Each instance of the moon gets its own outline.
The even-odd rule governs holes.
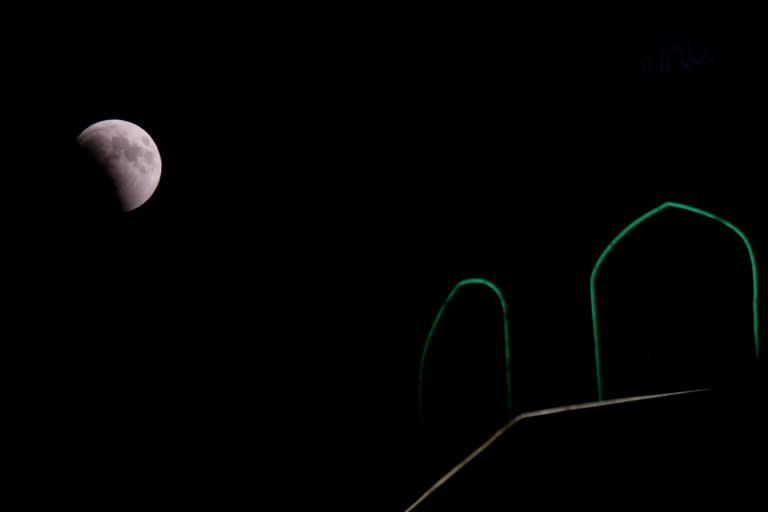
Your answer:
[[[97,122],[89,126],[80,133],[76,139],[77,143],[108,177],[114,186],[115,194],[123,212],[134,210],[146,202],[154,193],[159,183],[161,172],[161,160],[158,148],[147,132],[137,125],[127,121],[116,119],[110,119]]]

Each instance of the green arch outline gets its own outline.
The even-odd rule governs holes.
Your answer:
[[[508,314],[507,304],[500,289],[493,283],[488,280],[480,278],[468,278],[458,282],[450,292],[438,311],[427,336],[421,358],[419,370],[419,414],[421,422],[424,422],[423,378],[426,359],[432,338],[448,304],[454,297],[459,290],[465,286],[473,284],[477,284],[485,286],[489,288],[495,293],[498,298],[502,308],[505,354],[505,367],[507,403],[507,408],[510,415],[512,410],[511,381],[510,362],[511,358],[510,351],[510,344]]]
[[[743,232],[733,224],[709,212],[683,204],[674,202],[666,202],[642,215],[632,222],[619,233],[606,248],[599,257],[592,271],[590,279],[590,293],[594,342],[596,379],[599,402],[603,400],[603,388],[600,356],[595,289],[595,282],[598,271],[605,258],[618,242],[637,226],[654,215],[667,208],[676,208],[695,213],[719,222],[729,228],[739,236],[746,246],[750,259],[752,270],[753,291],[752,298],[754,342],[756,360],[759,360],[758,311],[758,289],[757,266],[753,250],[749,241]]]

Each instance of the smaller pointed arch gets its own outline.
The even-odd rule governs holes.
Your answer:
[[[424,399],[423,394],[424,372],[427,357],[432,339],[441,320],[448,304],[455,296],[459,290],[468,285],[480,285],[489,288],[499,300],[502,314],[505,357],[505,368],[507,407],[508,413],[511,418],[512,405],[510,359],[511,361],[509,328],[507,303],[500,289],[492,282],[486,279],[480,278],[467,278],[459,281],[453,288],[439,309],[433,322],[425,342],[421,357],[419,369],[418,389],[419,397],[419,414],[421,422],[424,423]]]

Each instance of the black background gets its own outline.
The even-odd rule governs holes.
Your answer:
[[[404,505],[422,482],[408,472],[420,434],[415,387],[422,346],[437,309],[458,279],[483,276],[499,285],[511,304],[515,409],[523,410],[595,399],[588,278],[599,253],[628,222],[667,199],[715,212],[740,227],[752,241],[761,271],[767,247],[762,233],[766,209],[763,192],[766,40],[757,10],[736,5],[656,6],[645,4],[621,9],[520,7],[506,12],[468,12],[464,9],[406,10],[299,8],[284,11],[190,10],[170,17],[147,10],[84,15],[65,11],[70,23],[19,21],[23,39],[6,36],[7,82],[5,218],[7,361],[12,370],[10,393],[29,413],[21,416],[36,435],[26,442],[50,454],[75,439],[86,447],[92,439],[117,440],[124,461],[132,438],[144,451],[125,465],[137,473],[148,471],[153,454],[164,453],[181,495],[196,496],[202,489],[267,487],[252,481],[263,473],[322,493],[322,502],[346,501],[352,493],[375,497],[383,507]],[[91,123],[108,118],[127,119],[145,128],[160,148],[164,168],[158,191],[146,205],[125,215],[111,211],[79,169],[72,145],[77,134]],[[708,58],[689,66],[663,59],[675,45]],[[467,318],[487,318],[490,304],[473,295],[462,304]],[[485,321],[463,320],[457,331],[493,339]],[[693,267],[687,284],[706,274],[706,262]],[[679,239],[678,231],[667,230],[661,243]],[[730,245],[714,256],[732,262]],[[748,297],[749,284],[726,289]]]

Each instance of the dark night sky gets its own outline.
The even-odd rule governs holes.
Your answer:
[[[73,426],[103,411],[116,425],[145,433],[150,451],[165,443],[180,461],[191,457],[184,447],[200,439],[201,460],[223,460],[232,473],[250,474],[244,459],[274,453],[273,474],[304,479],[332,452],[342,461],[339,478],[355,480],[364,492],[382,492],[383,466],[406,454],[402,446],[415,435],[416,372],[421,346],[437,308],[458,278],[480,276],[494,280],[511,299],[517,358],[515,380],[522,409],[594,399],[588,278],[599,252],[626,223],[667,199],[688,203],[730,219],[750,236],[761,263],[768,251],[762,232],[767,207],[756,178],[764,167],[765,47],[754,13],[732,7],[611,12],[602,17],[583,11],[555,15],[531,8],[500,16],[466,16],[461,13],[300,12],[246,16],[241,13],[192,13],[172,23],[146,27],[140,37],[120,37],[135,21],[101,32],[96,22],[57,30],[38,29],[50,44],[11,57],[8,133],[10,186],[6,191],[7,313],[18,362],[19,402],[49,404],[35,424],[42,434],[62,416]],[[72,145],[81,129],[106,117],[127,119],[149,131],[161,151],[164,173],[154,198],[127,216],[106,211],[77,172]],[[664,59],[676,44],[698,60],[688,68]],[[149,414],[161,425],[156,436],[139,426]],[[381,502],[402,503],[396,491]],[[65,435],[88,436],[78,426]],[[336,483],[323,492],[336,496]]]

